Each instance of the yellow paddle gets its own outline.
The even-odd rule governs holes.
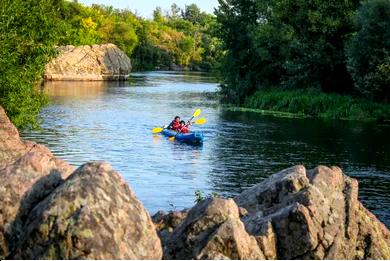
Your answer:
[[[196,120],[192,123],[199,125],[205,124],[207,121],[205,118],[200,118]]]
[[[161,127],[155,127],[157,128],[153,128],[152,131],[153,134],[159,133],[163,131],[165,129]]]
[[[161,127],[157,127],[152,129],[152,133],[154,134],[162,132],[165,128]],[[201,113],[201,110],[199,109],[197,109],[194,113],[191,119],[191,121],[194,117],[198,117]],[[204,123],[195,123],[198,124],[203,124],[207,121],[203,118],[201,119],[204,119]],[[201,120],[200,118],[199,120]]]
[[[194,117],[198,117],[201,113],[201,109],[197,109],[194,113],[191,119],[190,118],[190,122]]]
[[[197,109],[194,113],[193,115],[188,122],[192,122],[191,121],[194,117],[198,117],[200,115],[201,111],[200,109]],[[196,124],[200,124],[200,125],[205,123],[208,121],[204,118],[201,118],[195,121]],[[180,132],[177,132],[175,136],[169,137],[168,140],[173,141],[174,141],[176,137]]]

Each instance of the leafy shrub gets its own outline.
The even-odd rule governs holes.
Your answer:
[[[57,42],[63,22],[60,21],[58,11],[62,3],[54,0],[2,0],[0,3],[0,105],[3,106],[13,123],[18,127],[37,127],[37,116],[41,107],[47,102],[47,98],[39,92],[37,88],[46,64],[55,53],[54,46]]]

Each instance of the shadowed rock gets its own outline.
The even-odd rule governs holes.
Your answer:
[[[30,210],[42,199],[46,196],[68,176],[75,169],[65,162],[53,156],[49,150],[44,146],[29,142],[22,141],[17,130],[11,123],[2,108],[0,106],[0,202],[0,258],[2,259],[6,257],[19,237],[23,223]]]
[[[161,240],[162,246],[164,247],[169,236],[176,227],[185,219],[188,214],[189,210],[185,209],[186,210],[178,211],[171,211],[167,213],[163,211],[159,211],[154,215],[152,217],[153,222],[157,230],[159,236]]]
[[[99,45],[85,45],[76,47],[71,45],[63,46],[58,48],[59,55],[46,66],[45,73],[45,80],[67,81],[71,80],[88,81],[117,80],[127,80],[130,72],[131,72],[131,65],[130,58],[114,44],[103,44]]]
[[[254,237],[247,234],[243,225],[239,218],[239,209],[232,199],[210,198],[199,203],[190,210],[186,219],[180,223],[169,237],[164,248],[164,258],[167,259],[265,259],[258,246]]]
[[[256,237],[262,250],[268,249],[267,258],[292,259],[386,259],[390,258],[390,241],[388,229],[363,207],[357,199],[358,191],[358,184],[356,180],[343,175],[341,168],[320,166],[307,172],[303,166],[297,166],[282,171],[271,176],[263,182],[247,190],[235,197],[236,204],[247,209],[249,214],[242,219],[249,234]],[[274,248],[269,246],[274,244]]]
[[[112,169],[110,165],[99,162],[85,164],[79,168],[60,186],[36,206],[30,214],[23,228],[24,232],[13,256],[18,259],[159,259],[163,256],[160,242],[150,217],[142,205],[119,174]]]

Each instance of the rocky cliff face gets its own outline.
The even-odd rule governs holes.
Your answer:
[[[104,44],[100,45],[87,45],[74,47],[70,45],[58,47],[59,55],[49,63],[46,67],[44,78],[45,80],[60,81],[78,80],[85,81],[123,80],[126,80],[131,70],[131,63],[129,57],[114,44]]]
[[[295,166],[272,175],[261,183],[244,191],[233,199],[209,198],[198,203],[192,208],[178,212],[158,212],[152,219],[121,176],[106,163],[92,162],[85,164],[76,170],[65,162],[55,157],[44,146],[21,140],[17,131],[0,108],[0,215],[0,258],[35,259],[159,259],[163,257],[169,259],[390,259],[390,234],[388,229],[358,201],[358,181],[343,174],[340,168],[320,166],[308,171],[304,166]]]

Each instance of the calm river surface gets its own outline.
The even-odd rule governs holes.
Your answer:
[[[52,98],[52,103],[42,111],[42,130],[23,133],[24,137],[47,145],[54,154],[76,166],[91,160],[105,160],[124,176],[138,197],[152,214],[158,210],[180,209],[194,205],[194,191],[199,190],[207,194],[213,192],[226,196],[235,195],[244,189],[261,181],[273,173],[292,165],[303,164],[309,169],[320,164],[341,166],[346,174],[359,180],[360,187],[359,196],[365,205],[390,227],[390,126],[356,122],[279,118],[252,113],[223,111],[209,93],[217,91],[217,83],[210,77],[193,73],[148,72],[144,73],[134,73],[130,81],[125,83],[73,82],[57,82],[46,85],[46,90]],[[192,127],[205,133],[205,143],[201,148],[170,141],[163,137],[151,135],[151,129],[168,123],[176,114],[187,120],[197,107],[202,109],[202,116],[208,119],[207,125]]]

